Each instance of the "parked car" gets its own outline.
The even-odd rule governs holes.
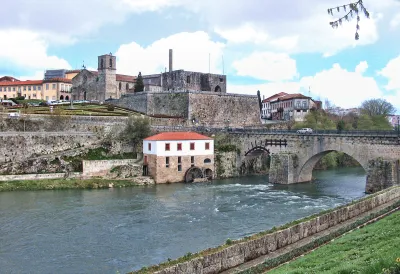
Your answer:
[[[314,131],[310,128],[304,128],[297,130],[297,133],[300,134],[312,134],[313,132]]]

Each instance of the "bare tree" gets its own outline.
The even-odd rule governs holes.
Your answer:
[[[384,115],[384,116],[395,113],[396,111],[395,107],[390,103],[383,99],[371,99],[363,102],[361,106],[361,111],[363,114],[367,114],[369,116],[373,116]]]
[[[335,11],[339,13],[342,10],[347,13],[345,15],[334,21],[330,22],[330,24],[332,28],[336,28],[340,25],[342,25],[343,21],[349,21],[355,16],[357,20],[355,36],[355,40],[359,40],[359,32],[360,28],[359,24],[360,20],[360,14],[364,14],[366,18],[369,18],[370,14],[369,13],[364,6],[362,0],[358,0],[358,1],[348,4],[331,8],[328,9],[328,14],[332,15],[333,17]]]

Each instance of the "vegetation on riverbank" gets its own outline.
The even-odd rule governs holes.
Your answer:
[[[95,178],[91,179],[83,179],[85,180],[77,179],[70,178],[68,179],[57,179],[35,180],[26,180],[16,181],[0,182],[0,192],[10,191],[41,190],[53,190],[76,189],[97,189],[110,188],[111,184],[115,188],[136,186],[138,185],[133,178],[133,180],[121,180],[99,179]]]
[[[331,152],[326,155],[320,159],[320,161],[315,165],[314,169],[317,170],[324,170],[332,168],[341,167],[356,167],[361,165],[355,160],[355,159],[348,155],[342,152]]]
[[[400,273],[400,237],[397,236],[400,229],[400,210],[373,224],[347,234],[332,242],[290,263],[268,272],[273,274],[286,273],[349,273]]]

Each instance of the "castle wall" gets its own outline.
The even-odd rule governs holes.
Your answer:
[[[191,92],[189,100],[189,111],[190,115],[189,119],[191,120],[195,119],[196,123],[200,125],[210,125],[220,127],[242,127],[246,125],[255,125],[260,124],[260,114],[257,96],[234,94],[223,94],[211,93]]]
[[[206,125],[220,127],[242,127],[248,125],[256,125],[260,124],[260,114],[257,96],[234,94],[227,94],[211,92],[176,91],[174,92],[154,92],[138,93],[131,95],[125,96],[118,100],[112,101],[112,103],[118,106],[131,109],[152,116],[179,118],[185,118],[190,120],[189,123],[200,125]]]

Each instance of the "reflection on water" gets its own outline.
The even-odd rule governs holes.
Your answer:
[[[31,191],[0,193],[0,268],[2,273],[111,273],[131,271],[172,258],[224,243],[227,238],[238,239],[347,202],[363,196],[365,187],[365,174],[362,168],[347,168],[334,170],[315,172],[316,181],[307,184],[285,185],[273,185],[268,183],[267,177],[255,176],[214,181],[210,183],[157,185],[158,186],[102,190]]]

